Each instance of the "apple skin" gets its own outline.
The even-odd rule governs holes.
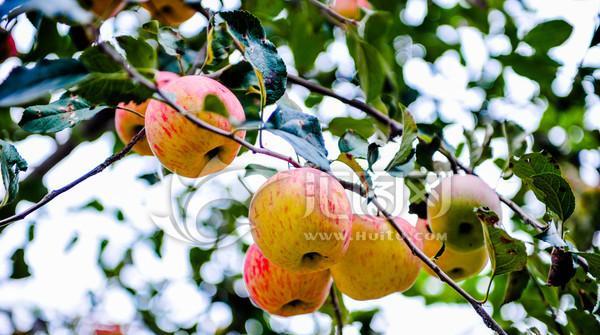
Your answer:
[[[117,108],[115,114],[115,127],[117,134],[123,143],[127,144],[144,126],[144,119],[137,115],[127,110]],[[158,72],[155,77],[157,86],[161,89],[163,87],[171,81],[179,77],[177,74],[169,72]],[[143,116],[145,115],[150,99],[149,99],[139,104],[139,105],[133,102],[125,103],[121,103],[117,106],[125,108],[135,111]],[[134,146],[132,150],[141,155],[153,155],[149,145],[146,139],[143,139]]]
[[[332,6],[332,9],[339,14],[345,17],[352,19],[360,19],[361,13],[360,9],[362,8],[371,9],[371,4],[366,0],[335,0]]]
[[[302,274],[289,271],[273,263],[266,258],[255,243],[247,249],[244,265],[243,278],[251,300],[262,309],[274,315],[285,316],[290,316],[314,312],[321,307],[327,298],[331,285],[331,277],[328,270]]]
[[[97,325],[94,331],[94,335],[122,335],[123,333],[121,326],[117,325]]]
[[[484,244],[483,227],[475,213],[475,209],[479,207],[486,207],[494,211],[501,220],[502,215],[500,201],[495,191],[490,188],[486,183],[477,176],[469,175],[455,175],[444,179],[433,189],[431,194],[428,198],[427,209],[427,214],[430,226],[434,233],[447,233],[446,246],[458,252],[466,252],[480,249]]]
[[[142,7],[149,11],[152,17],[155,18],[165,25],[177,26],[182,23],[191,18],[196,12],[195,10],[185,4],[183,0],[149,0],[146,2],[142,3]]]
[[[488,262],[488,254],[486,246],[467,252],[463,252],[457,251],[446,245],[444,251],[440,257],[433,261],[450,277],[457,282],[474,276],[478,274],[484,269]],[[417,224],[417,229],[423,237],[423,252],[430,258],[434,257],[442,247],[442,241],[435,238],[437,234],[432,234],[430,229],[426,220],[420,219]],[[429,267],[424,266],[425,271],[432,276],[438,277]]]
[[[198,127],[179,113],[164,103],[155,100],[151,100],[146,111],[145,124],[147,139],[153,153],[166,168],[181,176],[192,178],[202,177],[219,171],[225,168],[233,161],[240,149],[240,145],[234,141]],[[226,131],[233,131],[232,122],[239,123],[245,122],[245,114],[242,106],[234,94],[217,81],[204,76],[184,76],[173,80],[163,87],[163,91],[175,97],[177,104],[201,120]],[[222,115],[213,111],[205,110],[205,99],[211,96],[216,97],[223,106],[227,115]],[[245,138],[245,131],[238,131],[235,136],[241,139]]]
[[[341,184],[333,177],[321,171],[311,168],[300,168],[292,170],[280,172],[270,178],[254,195],[250,205],[249,216],[254,240],[269,259],[276,264],[291,271],[302,272],[320,271],[328,268],[340,260],[347,250],[351,231],[351,205]]]
[[[352,228],[352,240],[347,252],[340,262],[331,267],[331,272],[337,287],[343,293],[356,300],[366,300],[377,299],[395,292],[403,292],[412,287],[417,278],[421,268],[421,261],[412,252],[384,217],[354,214]],[[418,248],[422,248],[422,242],[415,228],[409,223],[400,217],[393,219]]]

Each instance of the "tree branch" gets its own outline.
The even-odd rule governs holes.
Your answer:
[[[0,227],[2,227],[25,218],[29,215],[42,207],[60,195],[66,192],[87,179],[101,172],[115,162],[121,159],[132,150],[133,146],[145,136],[145,130],[143,129],[135,135],[132,139],[122,150],[106,159],[106,160],[82,176],[61,188],[51,191],[38,202],[24,211],[20,213],[2,220],[0,222]]]
[[[330,297],[333,309],[334,309],[335,316],[337,325],[337,335],[343,335],[343,328],[344,326],[343,319],[339,304],[338,298],[336,292],[335,286],[336,285],[332,284],[330,290]]]

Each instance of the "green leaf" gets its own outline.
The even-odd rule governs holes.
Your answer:
[[[575,198],[569,185],[561,176],[551,173],[546,173],[533,176],[533,186],[539,191],[535,192],[540,201],[544,202],[548,208],[560,217],[563,222],[570,217],[574,211],[575,205]]]
[[[329,170],[330,166],[319,121],[316,117],[301,112],[299,107],[287,99],[282,99],[277,105],[277,109],[273,112],[265,124],[265,129],[282,138],[292,145],[297,154],[324,170]]]
[[[563,20],[550,20],[537,25],[529,32],[525,36],[523,40],[534,48],[540,53],[544,53],[553,47],[560,45],[568,39],[573,29],[572,26]]]
[[[66,89],[76,84],[85,78],[88,73],[80,61],[73,59],[60,59],[56,60],[40,60],[34,67],[30,68],[22,66],[16,68],[11,71],[8,77],[0,86],[0,107],[11,107],[25,104],[49,94],[58,89]]]
[[[389,173],[393,175],[396,173],[404,171],[404,165],[408,163],[414,156],[416,151],[413,146],[417,136],[417,126],[411,114],[405,109],[403,111],[403,132],[400,147],[398,151],[385,169]]]
[[[350,33],[347,38],[348,47],[351,55],[353,58],[357,69],[361,87],[365,93],[367,102],[370,103],[380,98],[385,80],[384,61],[378,50],[374,47],[363,40],[355,33]]]
[[[4,207],[7,204],[15,200],[19,189],[19,177],[18,179],[19,172],[26,171],[28,166],[26,161],[21,156],[13,145],[4,141],[0,140],[0,169],[2,176],[3,185],[5,190],[5,194],[0,204],[0,208]]]
[[[527,256],[524,242],[513,238],[501,228],[499,226],[499,218],[495,212],[480,207],[477,211],[477,215],[484,228],[484,234],[492,268],[492,277],[515,271],[520,271],[525,268],[527,261]]]
[[[569,325],[573,326],[575,331],[575,335],[591,335],[600,334],[600,323],[594,315],[581,310],[572,309],[565,312],[569,321]]]
[[[550,173],[555,174],[560,176],[561,172],[557,162],[551,157],[545,154],[539,153],[531,153],[523,156],[513,164],[513,172],[520,178],[524,180],[530,180],[533,176],[541,174]]]
[[[98,199],[94,199],[89,202],[81,207],[80,209],[93,209],[99,212],[101,212],[104,210],[104,206]]]
[[[271,177],[272,176],[277,173],[277,170],[273,168],[264,166],[259,164],[248,164],[245,168],[245,172],[244,177],[246,177],[254,175],[261,175],[267,178]]]
[[[85,100],[76,96],[61,99],[48,105],[39,105],[26,108],[20,121],[19,125],[25,130],[32,133],[54,133],[73,126],[84,120],[89,120],[99,112],[107,108],[106,106],[100,106],[94,107]]]
[[[212,112],[220,115],[225,117],[229,117],[229,115],[224,104],[218,96],[212,94],[208,94],[207,96],[206,94],[204,101],[203,110]]]
[[[508,283],[507,285],[502,304],[506,304],[515,301],[519,300],[523,292],[526,288],[530,278],[529,272],[525,268],[524,270],[511,272],[509,275]]]
[[[127,35],[123,36],[118,36],[116,39],[119,45],[125,52],[126,58],[131,65],[142,72],[149,72],[152,70],[157,68],[158,63],[156,50],[149,44],[141,39],[137,39]]]
[[[368,119],[358,119],[350,117],[339,117],[331,120],[328,126],[327,130],[331,132],[334,136],[341,136],[349,129],[351,129],[364,138],[368,138],[375,133],[375,129],[374,125],[372,121]]]
[[[545,230],[538,234],[534,236],[536,238],[544,241],[550,244],[555,247],[566,247],[567,245],[558,232],[555,225],[555,224],[550,223]]]
[[[153,20],[144,24],[139,30],[141,38],[155,40],[165,52],[167,54],[171,56],[179,56],[185,54],[185,42],[177,31],[170,27],[160,27],[158,20]]]
[[[379,147],[380,146],[375,143],[371,143],[368,147],[367,161],[368,161],[369,170],[373,171],[372,168],[373,166],[379,158]]]
[[[572,252],[584,258],[588,263],[589,268],[589,272],[595,277],[600,280],[600,254],[596,253],[576,252]]]
[[[41,11],[45,16],[52,17],[66,17],[73,21],[83,24],[90,23],[93,19],[93,15],[81,8],[76,0],[52,0],[52,2],[48,2],[47,0],[5,0],[0,6],[0,19],[4,19],[7,14],[10,18],[21,13],[36,11]]]
[[[25,250],[22,248],[20,248],[15,251],[11,257],[12,264],[13,270],[12,268],[12,273],[10,277],[12,279],[20,279],[25,278],[31,276],[28,265],[25,260]]]
[[[242,51],[246,60],[251,63],[259,80],[261,91],[263,98],[263,105],[274,103],[282,97],[285,92],[287,79],[287,72],[285,64],[277,52],[275,45],[267,39],[263,28],[259,20],[251,14],[245,11],[237,10],[238,11],[221,12],[220,15],[227,23],[228,31],[238,46]]]
[[[360,158],[366,159],[368,154],[368,149],[369,143],[363,138],[349,129],[339,140],[338,145],[340,152],[343,153],[349,154],[355,157]]]
[[[430,142],[422,141],[419,142],[416,147],[416,162],[421,166],[425,168],[430,171],[434,171],[433,160],[433,156],[439,148],[441,144],[441,140],[437,136],[432,138]]]

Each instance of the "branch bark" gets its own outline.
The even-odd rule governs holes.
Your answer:
[[[2,227],[25,218],[29,215],[47,204],[60,195],[68,191],[87,179],[101,172],[114,163],[122,158],[132,150],[133,146],[145,136],[145,130],[143,129],[135,135],[132,139],[121,151],[109,157],[103,162],[90,171],[61,188],[51,191],[38,202],[24,211],[20,213],[2,220],[0,222],[0,227]]]

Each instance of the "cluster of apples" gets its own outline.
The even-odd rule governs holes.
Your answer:
[[[261,308],[274,315],[287,316],[314,312],[324,303],[333,280],[341,292],[356,300],[377,299],[395,292],[404,292],[414,284],[421,268],[421,262],[399,237],[384,217],[352,214],[351,205],[341,184],[330,175],[312,168],[301,168],[277,173],[267,181],[255,194],[251,202],[249,217],[255,243],[247,251],[244,267],[244,279],[251,299]],[[445,251],[435,261],[440,268],[454,279],[461,280],[479,273],[487,263],[488,259],[481,224],[475,214],[475,208],[487,207],[500,214],[500,203],[496,193],[477,177],[456,175],[442,180],[428,200],[428,220],[420,219],[415,227],[401,217],[395,218],[395,222],[410,239],[430,257],[434,257],[445,242]]]

